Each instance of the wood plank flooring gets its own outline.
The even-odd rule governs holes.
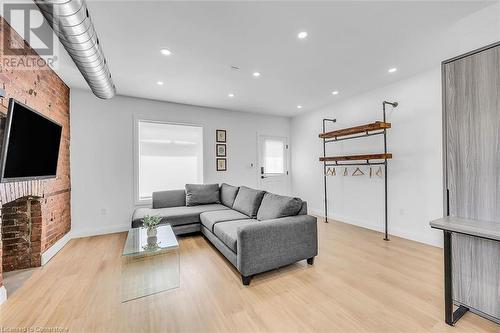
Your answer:
[[[181,288],[125,303],[120,302],[120,276],[121,252],[127,234],[121,233],[71,240],[62,251],[42,269],[38,271],[0,307],[0,328],[60,328],[72,332],[399,332],[500,332],[500,326],[470,313],[466,314],[453,329],[444,323],[442,249],[394,237],[389,243],[382,240],[382,235],[376,232],[337,222],[326,224],[319,225],[320,253],[313,266],[308,266],[305,261],[256,276],[249,287],[242,286],[239,273],[201,236],[181,237]]]

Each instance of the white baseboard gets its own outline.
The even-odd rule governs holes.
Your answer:
[[[123,232],[129,230],[129,226],[117,225],[113,225],[111,226],[107,226],[97,229],[72,230],[66,234],[53,245],[42,254],[41,265],[43,266],[49,262],[51,258],[55,256],[71,239],[101,235],[119,232]]]
[[[367,223],[364,221],[353,219],[349,217],[342,215],[335,214],[331,216],[330,215],[328,216],[329,220],[334,220],[348,224],[359,226],[365,228],[376,231],[383,232],[383,228],[380,226],[376,224]],[[324,218],[324,211],[321,211],[317,209],[312,208],[310,209],[309,210],[309,214],[317,216],[321,218]]]
[[[441,237],[434,239],[429,237],[429,235],[421,234],[410,233],[407,231],[390,225],[389,230],[389,235],[398,237],[403,238],[425,244],[438,247],[443,247]],[[353,225],[361,227],[379,232],[384,232],[383,226],[378,224],[368,223],[364,221],[353,219],[349,217],[340,215],[329,216],[329,219],[338,221],[344,223]],[[315,209],[309,209],[309,214],[324,218],[324,211],[320,212],[319,210]]]
[[[79,238],[86,237],[95,236],[113,233],[122,232],[128,231],[130,229],[130,225],[125,225],[121,224],[119,225],[103,226],[103,227],[96,229],[94,228],[90,229],[72,230],[72,238]]]
[[[0,289],[0,304],[4,303],[7,299],[7,292],[5,286],[1,286]]]
[[[72,238],[71,231],[67,233],[42,254],[41,259],[41,265],[43,266],[50,261],[50,259],[58,253]]]
[[[322,211],[318,209],[310,207],[308,207],[308,214],[310,215],[314,215],[318,217],[324,218],[324,211]]]

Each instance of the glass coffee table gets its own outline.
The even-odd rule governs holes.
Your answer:
[[[122,302],[125,302],[179,287],[180,283],[180,272],[179,245],[171,226],[169,224],[156,227],[156,236],[148,236],[146,228],[133,228],[128,231],[127,239],[122,254],[122,265],[121,296]]]

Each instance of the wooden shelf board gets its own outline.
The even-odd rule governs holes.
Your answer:
[[[319,134],[319,137],[324,139],[331,138],[335,138],[352,135],[362,133],[386,129],[391,128],[391,123],[377,121],[377,122],[369,124],[362,125],[354,127],[342,129],[324,133]]]
[[[358,155],[344,156],[324,157],[320,157],[319,160],[321,162],[327,162],[346,161],[367,160],[391,159],[392,157],[392,153],[388,153],[386,154],[383,153],[379,154],[374,154]]]

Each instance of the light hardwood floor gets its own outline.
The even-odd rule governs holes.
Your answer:
[[[305,261],[277,270],[256,276],[249,287],[243,286],[235,269],[201,236],[181,237],[181,288],[126,303],[120,303],[120,272],[121,254],[126,234],[122,233],[72,240],[52,261],[32,276],[0,309],[0,327],[54,327],[67,328],[71,332],[214,332],[226,331],[325,332],[500,332],[500,326],[470,313],[466,314],[454,329],[443,322],[443,282],[441,249],[394,237],[390,242],[383,241],[379,233],[341,223],[326,223],[319,224],[320,252],[313,267],[307,265]]]

